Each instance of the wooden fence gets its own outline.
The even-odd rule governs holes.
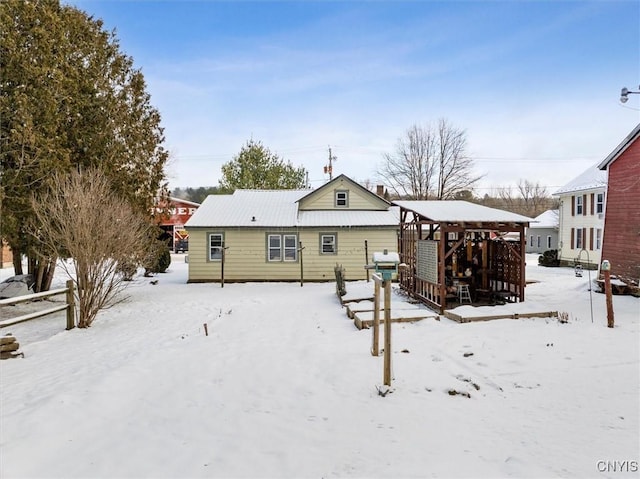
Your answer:
[[[59,305],[46,309],[0,321],[0,329],[20,323],[66,310],[66,329],[69,330],[75,328],[75,311],[74,284],[72,280],[66,281],[66,287],[54,290],[11,298],[5,299],[0,299],[0,306],[12,305],[51,297],[64,294],[66,295],[66,300],[65,304]]]

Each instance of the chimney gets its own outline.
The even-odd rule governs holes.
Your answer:
[[[376,194],[381,197],[385,196],[384,195],[384,185],[377,185],[376,188]]]

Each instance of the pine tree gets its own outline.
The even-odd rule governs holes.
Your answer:
[[[158,111],[151,105],[142,73],[133,67],[133,59],[121,53],[115,33],[104,29],[102,21],[96,20],[74,7],[60,4],[57,0],[24,1],[6,0],[0,3],[0,88],[0,206],[2,215],[0,235],[6,239],[14,252],[16,274],[22,274],[21,254],[28,256],[28,272],[37,276],[37,291],[49,289],[57,257],[49,256],[36,239],[26,234],[25,225],[33,215],[30,200],[32,195],[46,190],[53,173],[80,171],[97,165],[107,174],[114,189],[139,212],[151,212],[157,192],[166,190],[164,168],[169,155],[162,145],[164,140]],[[96,208],[100,208],[100,200],[96,198]]]

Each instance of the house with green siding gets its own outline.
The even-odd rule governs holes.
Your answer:
[[[314,190],[237,190],[231,195],[209,195],[185,225],[190,238],[188,257],[188,282],[298,281],[303,277],[305,281],[335,281],[334,269],[337,263],[343,266],[346,280],[366,279],[365,267],[374,251],[397,251],[399,226],[399,208],[344,175],[341,175]]]

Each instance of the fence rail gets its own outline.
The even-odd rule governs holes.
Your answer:
[[[66,329],[69,330],[75,328],[75,311],[74,284],[72,280],[66,281],[66,287],[44,292],[4,299],[0,299],[0,306],[12,305],[47,298],[64,294],[66,298],[65,304],[4,320],[0,321],[0,329],[20,323],[52,314],[61,311],[66,310]]]

